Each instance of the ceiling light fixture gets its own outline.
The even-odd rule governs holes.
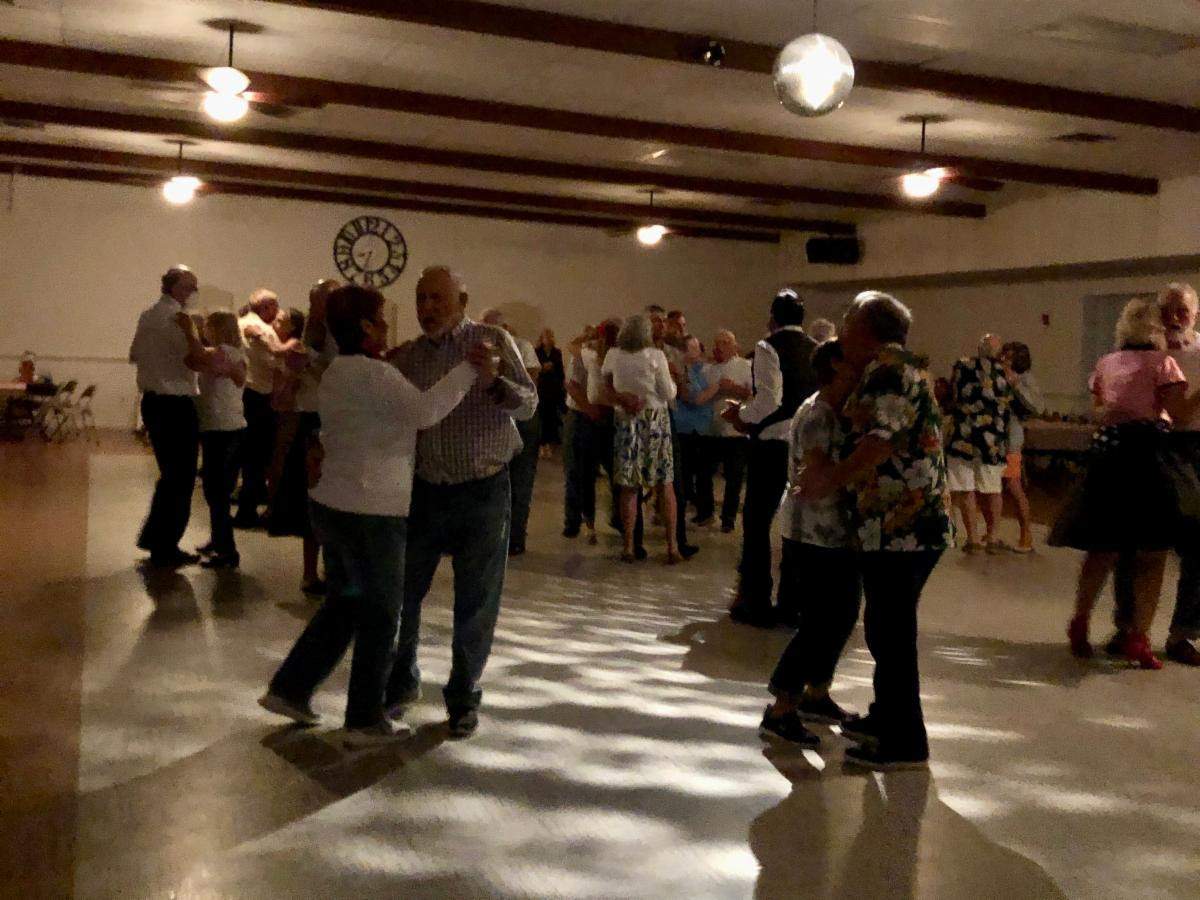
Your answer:
[[[901,179],[901,187],[905,195],[913,199],[926,199],[934,195],[940,189],[942,181],[951,174],[946,168],[934,167],[906,173]],[[921,137],[920,154],[924,158],[926,145],[926,134],[929,117],[923,115],[920,119],[921,127]]]
[[[249,77],[241,71],[233,67],[233,52],[235,25],[230,23],[229,30],[228,65],[205,70],[201,77],[212,90],[205,93],[202,102],[202,110],[213,119],[225,123],[236,121],[242,118],[248,110],[250,104],[244,94],[250,83]]]
[[[657,246],[670,231],[666,226],[657,222],[652,222],[638,228],[636,234],[638,240],[643,246],[650,247]],[[652,220],[653,214],[654,190],[649,190],[649,202]]]
[[[192,201],[198,188],[203,184],[197,177],[183,174],[183,149],[186,141],[175,141],[178,145],[178,173],[163,184],[162,192],[165,199],[173,205],[186,205]]]
[[[854,64],[846,48],[835,39],[817,31],[818,0],[813,0],[812,31],[793,40],[782,49],[774,64],[774,86],[780,102],[790,111],[809,118],[824,115],[841,107],[853,89],[855,75]]]

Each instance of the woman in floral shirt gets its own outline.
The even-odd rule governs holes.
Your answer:
[[[846,427],[838,464],[829,470],[806,473],[801,480],[801,494],[814,498],[842,488],[848,504],[865,600],[864,626],[867,644],[876,664],[874,679],[875,698],[865,719],[843,725],[842,733],[861,744],[845,753],[849,762],[880,769],[925,766],[929,754],[920,700],[917,652],[917,607],[923,587],[944,550],[952,543],[940,415],[929,374],[904,347],[912,313],[894,297],[877,292],[866,292],[857,296],[846,316],[841,338],[847,361],[863,373],[843,410]]]

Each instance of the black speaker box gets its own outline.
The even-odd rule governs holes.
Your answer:
[[[832,237],[816,237],[808,240],[806,244],[806,251],[807,259],[810,264],[855,265],[859,263],[861,256],[861,244],[857,238]]]

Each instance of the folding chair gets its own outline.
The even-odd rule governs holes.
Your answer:
[[[97,386],[96,384],[91,384],[82,391],[74,405],[74,411],[76,415],[76,429],[99,444],[99,438],[92,405]]]
[[[72,406],[74,393],[77,388],[77,381],[71,380],[60,387],[53,397],[47,400],[39,411],[40,429],[43,438],[48,441],[63,440],[69,435],[72,424]]]

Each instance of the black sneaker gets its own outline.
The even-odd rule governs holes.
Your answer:
[[[808,729],[796,714],[786,714],[781,716],[771,717],[769,705],[765,711],[759,728],[760,736],[767,738],[777,738],[792,743],[807,747],[815,747],[820,745],[820,737]]]
[[[852,720],[859,719],[858,715],[842,709],[830,696],[826,695],[819,699],[808,699],[801,702],[798,708],[798,715],[802,720],[826,724],[844,725]]]
[[[845,762],[849,765],[882,771],[890,771],[908,769],[922,769],[928,767],[928,754],[917,756],[899,755],[883,751],[878,746],[870,745],[862,745],[847,749],[845,753]]]
[[[448,721],[450,737],[454,739],[464,739],[470,737],[476,732],[479,722],[478,713],[475,709],[450,711]]]
[[[841,735],[851,741],[862,744],[878,743],[878,737],[875,730],[874,723],[869,716],[860,716],[856,715],[839,724]]]

